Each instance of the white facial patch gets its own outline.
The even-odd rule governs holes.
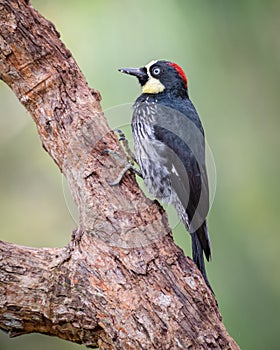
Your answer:
[[[164,85],[160,82],[160,80],[155,78],[151,76],[150,71],[150,67],[158,61],[152,61],[144,67],[147,69],[147,73],[149,77],[148,81],[147,82],[142,88],[142,92],[145,93],[152,94],[156,94],[161,92],[165,89]]]

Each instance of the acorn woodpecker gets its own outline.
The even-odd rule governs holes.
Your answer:
[[[151,62],[143,68],[123,68],[118,71],[137,77],[142,89],[142,93],[135,102],[132,123],[135,158],[140,168],[144,182],[149,192],[157,198],[174,206],[179,216],[192,237],[192,251],[193,259],[201,272],[208,286],[212,290],[206,275],[203,252],[209,262],[211,256],[210,243],[206,220],[209,208],[209,200],[208,183],[205,162],[205,148],[204,131],[198,115],[189,97],[188,90],[188,82],[185,74],[181,67],[169,61],[160,60]]]

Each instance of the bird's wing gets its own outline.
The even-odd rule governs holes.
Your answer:
[[[176,193],[180,201],[185,209],[189,219],[189,227],[191,233],[203,224],[207,215],[209,208],[209,199],[207,175],[205,165],[205,146],[203,130],[199,120],[193,121],[194,118],[198,118],[197,114],[193,115],[191,119],[182,113],[166,107],[160,107],[156,116],[154,127],[154,134],[156,139],[161,142],[166,146],[161,148],[161,155],[165,162],[165,165],[169,171],[172,187]],[[191,113],[196,113],[194,109]]]

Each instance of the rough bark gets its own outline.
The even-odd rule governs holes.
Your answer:
[[[240,349],[224,328],[215,299],[211,293],[193,262],[174,244],[165,214],[157,202],[148,200],[138,187],[133,174],[127,174],[119,187],[111,187],[108,183],[120,169],[119,163],[101,153],[106,148],[122,151],[114,134],[108,126],[101,109],[99,92],[89,88],[84,77],[68,49],[63,45],[53,25],[34,10],[28,1],[20,0],[0,1],[0,78],[9,85],[35,121],[43,146],[67,178],[80,214],[79,228],[75,231],[68,246],[61,249],[36,249],[0,242],[0,328],[13,336],[34,332],[44,333],[92,347],[98,346],[102,349]]]

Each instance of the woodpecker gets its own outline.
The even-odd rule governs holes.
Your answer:
[[[203,252],[208,262],[211,257],[210,240],[206,221],[206,217],[209,210],[209,201],[208,182],[205,161],[205,144],[204,131],[198,114],[189,97],[188,90],[188,81],[182,67],[172,62],[164,60],[151,61],[146,67],[136,68],[123,68],[118,71],[137,77],[142,89],[142,93],[135,102],[132,120],[132,128],[135,159],[139,166],[145,184],[149,192],[157,198],[174,206],[179,216],[192,238],[192,253],[193,259],[211,290],[212,290],[206,274]]]

